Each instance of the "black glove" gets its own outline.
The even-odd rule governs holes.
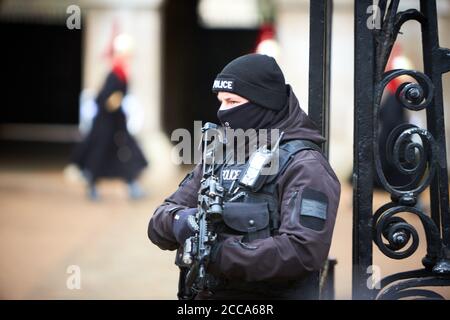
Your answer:
[[[194,235],[197,230],[198,230],[198,226],[195,220],[195,215],[197,212],[197,208],[189,208],[187,209],[181,210],[175,213],[173,220],[173,233],[178,243],[182,245],[184,244],[186,239]]]

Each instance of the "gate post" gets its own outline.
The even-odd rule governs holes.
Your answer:
[[[323,153],[328,159],[329,151],[329,134],[330,92],[331,34],[332,20],[333,0],[310,0],[310,30],[309,53],[309,91],[308,116],[314,121],[322,135],[327,139],[322,148]]]
[[[372,264],[372,208],[373,186],[373,146],[372,142],[373,132],[373,109],[375,62],[375,48],[372,32],[367,25],[367,9],[373,4],[373,0],[355,0],[355,27],[354,96],[354,153],[353,184],[354,189],[353,196],[353,246],[352,295],[353,299],[372,299],[372,294],[367,285],[367,270]]]
[[[331,39],[333,4],[333,0],[309,0],[310,12],[310,27],[309,50],[309,91],[308,116],[317,126],[321,134],[326,140],[321,147],[325,157],[329,158],[329,128],[330,108],[331,44]],[[334,299],[334,270],[335,260],[329,258],[322,269],[320,278],[319,299]]]

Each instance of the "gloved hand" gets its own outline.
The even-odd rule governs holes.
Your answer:
[[[197,212],[197,208],[189,208],[187,209],[181,210],[175,213],[173,220],[173,233],[178,243],[182,245],[184,244],[186,239],[194,235],[196,230],[198,230],[198,226],[195,220],[195,215]]]

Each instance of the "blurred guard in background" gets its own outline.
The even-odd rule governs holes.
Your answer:
[[[136,141],[127,129],[126,116],[122,108],[122,101],[127,92],[128,80],[127,63],[131,50],[131,39],[125,34],[120,34],[114,38],[113,51],[112,69],[97,97],[96,102],[98,110],[89,133],[83,141],[76,147],[70,161],[77,165],[88,182],[88,195],[93,200],[99,199],[95,183],[101,178],[121,178],[127,182],[130,198],[135,199],[140,198],[145,195],[136,181],[140,173],[148,164]]]

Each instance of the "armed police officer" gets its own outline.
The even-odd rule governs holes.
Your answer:
[[[205,290],[191,290],[186,284],[186,279],[192,270],[182,261],[183,249],[191,237],[198,233],[198,193],[205,178],[204,167],[200,164],[180,183],[179,188],[158,207],[150,221],[148,231],[150,240],[164,250],[177,250],[176,263],[180,268],[180,281],[178,298],[186,299],[318,299],[319,272],[326,261],[329,252],[340,196],[340,184],[333,170],[320,151],[320,146],[325,140],[302,109],[291,87],[285,83],[284,75],[274,59],[266,55],[248,54],[231,61],[217,76],[213,84],[213,89],[221,104],[217,114],[222,125],[232,129],[278,130],[282,133],[277,142],[271,141],[271,145],[278,158],[276,169],[255,185],[244,184],[253,153],[247,152],[244,163],[237,161],[226,161],[213,167],[211,172],[217,175],[224,190],[222,218],[215,225],[216,240],[212,246],[206,269],[209,284]]]

